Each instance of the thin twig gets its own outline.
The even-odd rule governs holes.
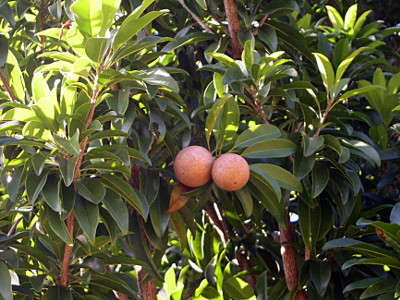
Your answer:
[[[320,133],[325,122],[327,118],[333,103],[333,100],[329,99],[327,105],[326,109],[322,118],[319,124],[318,130],[317,131],[314,136],[315,137],[319,136]]]
[[[184,0],[178,0],[178,1],[182,6],[192,17],[203,29],[209,33],[214,34],[214,32],[193,12],[190,9],[185,3]]]
[[[17,102],[17,99],[10,85],[8,80],[0,70],[0,78],[3,83],[5,89],[9,95],[11,101],[13,102]]]

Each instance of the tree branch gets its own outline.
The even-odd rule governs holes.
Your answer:
[[[185,3],[184,0],[178,0],[178,1],[182,6],[191,16],[203,29],[209,33],[214,34],[214,33],[199,17],[193,12],[190,9]]]
[[[17,102],[17,99],[10,85],[8,80],[0,70],[0,78],[3,83],[4,87],[7,92],[9,96],[11,101],[13,102]]]
[[[232,43],[232,51],[234,59],[240,59],[243,49],[243,47],[239,40],[238,36],[241,29],[239,22],[236,3],[235,0],[224,0],[224,5],[228,21],[228,25],[229,33]]]
[[[61,274],[60,285],[67,286],[68,282],[69,268],[71,257],[72,250],[72,246],[68,244],[65,245],[63,261],[61,269]],[[92,106],[86,121],[85,128],[86,129],[89,127],[93,120],[96,105],[96,101],[98,97],[99,90],[97,80],[98,75],[96,75],[95,83],[93,89],[91,101]],[[77,180],[85,151],[87,144],[89,135],[82,140],[80,147],[80,154],[78,158],[75,166],[73,178],[73,183]],[[67,226],[69,234],[73,240],[74,221],[75,217],[74,210],[72,210],[67,219]]]

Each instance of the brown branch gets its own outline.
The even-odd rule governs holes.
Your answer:
[[[225,10],[227,16],[229,33],[232,43],[232,48],[233,58],[236,59],[240,59],[243,51],[243,47],[240,41],[238,36],[241,29],[239,22],[236,3],[235,0],[224,0],[224,4]]]
[[[3,83],[4,87],[7,92],[9,96],[11,101],[13,102],[17,102],[17,99],[10,85],[8,80],[0,70],[0,78]]]
[[[246,271],[251,271],[252,269],[250,262],[247,257],[247,252],[244,248],[243,250],[239,249],[236,252],[236,257],[238,261],[240,269]],[[246,281],[254,290],[256,287],[257,281],[254,275],[248,274],[244,276]]]
[[[59,280],[60,285],[65,286],[68,284],[69,270],[70,261],[71,257],[72,250],[72,246],[66,243],[64,251],[64,255],[61,270],[60,282]],[[73,210],[72,210],[67,219],[67,224],[68,232],[71,237],[73,237],[74,221],[75,218]]]
[[[279,225],[280,235],[281,252],[282,258],[283,268],[285,275],[286,283],[289,291],[295,288],[298,288],[299,277],[299,273],[296,256],[296,251],[293,245],[292,246],[294,233],[289,218],[286,218],[286,226]],[[294,300],[306,300],[309,298],[303,290],[299,290],[296,294]],[[264,124],[268,124],[268,121],[260,116],[260,117]]]
[[[66,243],[65,247],[63,261],[61,270],[61,274],[60,285],[67,286],[68,282],[69,268],[71,257],[72,250],[72,246]],[[80,150],[80,154],[78,158],[75,166],[73,178],[74,183],[78,178],[80,169],[87,144],[88,140],[88,135],[81,141]],[[97,83],[97,79],[96,81],[93,90],[92,96],[91,100],[92,106],[86,121],[85,128],[86,129],[89,127],[93,120],[97,97],[98,97],[99,89]],[[67,226],[70,237],[73,239],[74,220],[75,218],[74,211],[72,210],[67,219]]]
[[[209,33],[214,34],[214,32],[192,11],[190,9],[185,3],[184,0],[178,0],[178,1],[182,6],[191,16],[203,29]]]

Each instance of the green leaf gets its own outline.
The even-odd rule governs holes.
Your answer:
[[[320,136],[314,137],[310,137],[305,135],[303,136],[304,156],[306,156],[307,157],[313,154],[324,145],[324,137]]]
[[[366,11],[359,17],[355,23],[354,27],[353,28],[353,33],[355,37],[359,32],[360,30],[363,26],[365,22],[366,21],[369,14],[372,13],[372,10],[367,10],[369,11]]]
[[[121,25],[114,39],[113,46],[114,51],[117,51],[121,47],[140,31],[155,19],[162,15],[166,13],[166,11],[152,11],[139,18],[135,10],[131,15],[127,17]]]
[[[99,223],[99,209],[97,205],[83,199],[79,197],[77,197],[75,204],[74,210],[76,218],[79,224],[83,231],[89,239],[93,244],[95,243],[97,227]]]
[[[217,130],[215,133],[221,145],[232,140],[236,134],[237,130],[239,126],[240,114],[239,106],[235,98],[230,97],[224,106],[217,120]]]
[[[0,261],[0,274],[1,278],[0,283],[0,293],[1,299],[7,300],[11,300],[13,299],[11,282],[11,278],[9,270],[5,264],[4,262]]]
[[[245,213],[246,217],[250,217],[252,215],[253,211],[253,200],[250,191],[247,186],[246,186],[241,189],[236,191],[235,192],[242,206]]]
[[[232,95],[228,95],[223,98],[217,100],[214,104],[209,113],[207,117],[205,126],[206,126],[206,139],[208,146],[210,143],[210,138],[213,131],[218,118],[222,110],[229,99],[233,98],[233,96]]]
[[[317,163],[313,169],[312,172],[312,190],[311,195],[314,199],[315,198],[320,195],[327,185],[329,181],[329,169],[325,165]]]
[[[48,174],[47,172],[39,176],[34,173],[35,172],[30,172],[27,176],[26,178],[25,185],[26,190],[29,201],[33,204],[36,200],[38,196],[46,182]]]
[[[106,33],[107,31],[114,22],[114,19],[117,12],[120,6],[121,0],[102,0],[103,23],[99,34],[99,35],[103,37]]]
[[[104,61],[107,48],[109,40],[108,38],[101,38],[103,37],[98,38],[94,37],[95,38],[90,38],[87,42],[85,47],[85,51],[88,57],[95,62],[100,63]]]
[[[326,6],[326,7],[329,19],[331,22],[335,30],[338,34],[343,27],[344,25],[343,19],[335,8],[329,5]]]
[[[61,174],[64,181],[65,186],[70,186],[73,180],[74,172],[76,164],[78,158],[77,156],[73,157],[67,158],[61,155],[57,155],[55,158],[56,162],[58,163]]]
[[[385,91],[386,90],[385,87],[380,86],[376,85],[368,85],[370,86],[365,86],[357,89],[353,89],[349,91],[346,92],[340,96],[339,101],[345,100],[351,97],[365,93],[372,91],[379,90],[377,89]]]
[[[106,189],[104,187],[101,183],[101,179],[97,178],[88,178],[84,177],[86,178],[81,178],[75,181],[75,186],[78,193],[86,199],[91,202],[95,204],[98,204],[103,200],[106,193]]]
[[[241,155],[250,158],[258,158],[281,157],[286,157],[293,154],[296,150],[296,144],[286,139],[273,139],[269,140],[263,141],[250,146],[246,149],[245,149]]]
[[[353,32],[354,27],[356,19],[357,19],[357,11],[358,7],[357,4],[352,4],[354,5],[350,6],[345,15],[343,28],[350,34],[354,33]]]
[[[115,137],[123,137],[130,138],[130,135],[123,131],[119,130],[113,130],[107,129],[109,130],[103,130],[99,132],[92,134],[88,139],[88,143],[90,143],[97,140],[105,139]]]
[[[91,37],[95,37],[99,34],[103,24],[103,12],[102,7],[97,0],[78,0],[71,5],[71,10],[74,14],[75,18],[75,22],[80,26],[78,27],[81,32],[85,33]]]
[[[79,156],[80,154],[79,134],[79,131],[76,131],[72,138],[69,140],[67,140],[58,136],[54,134],[53,137],[54,141],[62,148],[69,153],[73,154],[71,155]]]
[[[125,203],[118,194],[110,190],[107,190],[106,194],[103,200],[103,202],[106,208],[115,221],[118,226],[123,234],[125,234],[128,232],[129,218],[129,213]]]
[[[373,278],[368,278],[362,279],[347,285],[344,289],[343,292],[343,294],[354,290],[357,289],[364,289],[372,285],[373,284],[378,282],[382,280],[381,278],[371,277]]]
[[[45,185],[44,186],[42,191],[43,197],[45,201],[50,207],[52,209],[56,212],[61,212],[60,191],[60,181],[59,177],[53,174],[52,174],[50,175],[49,175]]]
[[[365,47],[363,47],[356,50],[345,59],[341,62],[337,69],[336,74],[335,82],[339,82],[343,75],[346,70],[352,62],[356,56],[360,54],[362,52],[367,50],[369,48]]]
[[[284,188],[290,191],[296,191],[301,192],[303,188],[300,182],[293,174],[279,166],[271,164],[264,163],[262,164],[253,164],[252,166],[262,170],[277,181],[281,188]]]
[[[244,44],[244,49],[242,53],[242,60],[246,68],[250,73],[251,69],[251,68],[254,62],[254,55],[253,51],[254,47],[253,42],[252,40],[247,40]]]
[[[238,137],[235,142],[234,148],[244,148],[263,141],[272,139],[280,137],[281,133],[278,127],[268,124],[262,124],[254,126],[247,129],[241,133]]]
[[[7,59],[8,55],[9,47],[8,39],[2,34],[0,34],[0,68],[2,68],[5,66]]]
[[[226,87],[223,82],[223,75],[220,74],[216,72],[214,72],[213,77],[213,81],[214,87],[216,91],[219,98],[224,98],[226,91]]]
[[[274,179],[270,177],[266,173],[251,166],[251,175],[249,183],[248,183],[250,191],[257,200],[261,202],[264,207],[274,216],[278,223],[282,225],[285,224],[285,205],[283,201],[281,201],[279,187],[278,183]]]
[[[44,152],[40,151],[36,153],[31,157],[31,159],[32,165],[35,172],[38,176],[42,173],[47,156]]]
[[[36,103],[37,104],[32,106],[32,110],[34,111],[36,115],[38,120],[40,120],[43,124],[47,126],[47,129],[51,130],[53,133],[58,132],[59,126],[59,122],[58,124],[57,118],[59,114],[58,108],[56,108],[52,101],[46,98],[42,98]]]
[[[67,287],[56,285],[58,286],[55,286],[49,287],[44,297],[44,300],[73,300],[72,294],[69,288]]]
[[[327,250],[335,248],[341,248],[339,247],[354,249],[359,252],[369,256],[376,257],[385,257],[392,258],[392,254],[391,251],[389,251],[380,247],[375,246],[364,242],[349,238],[341,238],[333,240],[332,240],[326,243],[323,247],[324,250]]]
[[[104,186],[109,188],[118,194],[134,207],[145,219],[148,214],[148,208],[147,204],[140,200],[138,195],[133,189],[128,182],[125,181],[115,175],[100,174],[101,180]]]
[[[164,69],[158,68],[153,68],[155,69],[150,69],[138,71],[133,72],[132,74],[138,78],[143,80],[144,81],[148,84],[157,86],[161,86],[166,88],[172,91],[172,92],[179,93],[179,87],[177,83],[173,77],[166,71]]]
[[[51,228],[57,236],[67,244],[72,245],[73,243],[72,239],[64,222],[61,218],[60,214],[56,212],[55,212],[51,209],[47,209],[47,210],[46,214]]]
[[[120,292],[123,294],[127,295],[129,297],[134,299],[138,299],[137,295],[135,293],[129,286],[126,282],[110,272],[103,273],[105,274],[93,273],[91,275],[91,279],[90,283],[96,286]]]
[[[95,170],[100,171],[100,172],[104,170],[114,172],[118,172],[122,173],[125,177],[125,178],[129,179],[131,175],[131,170],[128,168],[122,163],[118,161],[111,161],[107,160],[109,161],[91,163],[84,166],[81,170],[81,171],[88,170]]]
[[[223,281],[223,289],[231,298],[235,300],[244,299],[248,299],[255,296],[253,290],[246,281],[243,280],[238,277],[231,277]]]
[[[345,146],[351,150],[351,152],[366,159],[368,161],[379,167],[381,163],[381,160],[378,152],[371,146],[364,142],[356,140],[352,140],[346,141],[347,140],[342,140],[342,142]]]
[[[12,51],[9,50],[8,52],[6,68],[9,75],[8,80],[9,80],[9,84],[14,94],[18,100],[24,103],[25,101],[25,94],[26,92],[25,83],[18,61],[12,52]]]
[[[321,53],[313,53],[314,56],[317,62],[318,68],[321,74],[322,80],[328,94],[331,92],[335,82],[335,74],[333,70],[333,68],[329,60],[326,56]]]
[[[32,85],[33,99],[34,97],[36,104],[41,98],[45,98],[50,99],[50,93],[51,93],[47,83],[44,78],[42,73],[41,72],[37,72],[33,75],[31,87]]]
[[[381,294],[389,292],[394,292],[396,288],[397,282],[396,280],[385,280],[376,283],[370,286],[361,294],[359,299],[370,299]]]
[[[325,294],[329,284],[331,277],[331,265],[327,262],[311,262],[310,271],[310,278],[314,285],[318,293],[321,297],[322,298]]]
[[[207,53],[207,55],[211,57],[216,59],[222,63],[230,67],[234,68],[239,69],[239,67],[236,63],[234,59],[233,59],[227,55],[223,53],[219,53],[218,52],[214,53]]]
[[[236,67],[231,67],[227,69],[227,70],[224,74],[222,79],[222,83],[223,85],[227,85],[238,81],[243,81],[248,79],[242,72],[241,70]]]
[[[154,201],[153,202],[150,207],[150,217],[153,229],[156,234],[159,238],[162,238],[168,226],[169,222],[169,213],[167,213],[168,208],[169,204],[168,201],[162,201],[166,199],[159,198]]]

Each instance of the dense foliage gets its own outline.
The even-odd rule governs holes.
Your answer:
[[[399,27],[395,3],[386,10],[369,1],[325,1],[143,0],[18,0],[0,2],[0,143],[1,147],[0,250],[0,299],[246,299],[394,299],[400,297],[400,176],[400,116]],[[216,156],[229,152],[240,154],[250,165],[250,182],[237,192],[224,192],[211,182],[199,188],[191,189],[177,182],[172,168],[175,155],[187,145],[203,145]]]

